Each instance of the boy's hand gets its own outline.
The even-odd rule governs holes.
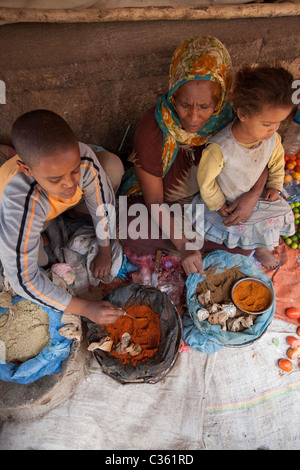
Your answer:
[[[269,188],[266,190],[265,199],[267,201],[275,201],[279,199],[280,199],[279,192],[277,189],[273,188]]]
[[[65,312],[67,312],[87,318],[95,323],[103,325],[107,324],[111,324],[115,322],[121,316],[125,315],[125,311],[123,309],[112,304],[108,301],[100,300],[91,300],[83,299],[73,296],[69,304],[66,308]]]
[[[115,322],[118,318],[125,315],[127,313],[123,309],[115,306],[107,301],[90,301],[86,310],[85,315],[92,321],[98,324],[111,324]]]
[[[112,263],[111,254],[111,246],[104,247],[100,246],[99,247],[98,252],[96,256],[92,262],[91,263],[91,269],[95,278],[103,279],[107,277],[109,275],[111,268]]]

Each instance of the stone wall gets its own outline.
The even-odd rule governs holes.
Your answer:
[[[170,59],[175,48],[181,40],[202,33],[214,35],[222,41],[230,51],[235,68],[247,63],[279,63],[287,67],[299,78],[300,59],[299,42],[299,17],[192,21],[165,21],[75,24],[24,23],[0,25],[0,79],[6,84],[6,104],[0,104],[1,121],[0,142],[10,144],[10,133],[13,122],[21,114],[32,109],[43,108],[50,109],[62,115],[73,128],[79,140],[89,143],[97,143],[116,153],[129,124],[130,129],[121,152],[125,157],[130,150],[136,125],[145,110],[156,102],[158,96],[167,90]]]

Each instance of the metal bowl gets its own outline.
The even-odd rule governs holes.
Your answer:
[[[274,302],[274,296],[273,292],[269,286],[264,282],[259,279],[250,277],[246,277],[236,282],[232,288],[231,293],[231,297],[234,304],[238,309],[245,313],[255,315],[261,315],[268,311],[270,309]],[[241,308],[234,300],[234,294],[236,287],[240,284],[245,282],[249,282],[249,281],[258,283],[262,285],[267,288],[270,294],[271,299],[269,304],[267,308],[262,311],[255,312],[246,310]]]

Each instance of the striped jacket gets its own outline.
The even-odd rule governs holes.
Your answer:
[[[14,156],[0,167],[0,259],[8,281],[17,294],[29,300],[58,310],[63,311],[71,300],[71,295],[53,284],[43,272],[38,268],[38,257],[40,237],[45,222],[53,219],[66,210],[74,206],[83,198],[91,215],[100,246],[110,245],[109,230],[109,222],[107,216],[106,204],[115,206],[115,198],[111,183],[91,148],[83,143],[79,143],[81,159],[81,174],[76,194],[70,199],[64,200],[48,193],[31,177],[27,177],[16,163],[19,157]]]

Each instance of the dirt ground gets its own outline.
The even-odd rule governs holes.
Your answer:
[[[0,142],[9,144],[12,123],[22,113],[33,109],[42,108],[50,109],[62,115],[73,128],[80,141],[101,145],[125,158],[130,151],[137,122],[145,110],[156,102],[158,96],[167,90],[170,59],[175,48],[181,40],[202,33],[214,35],[224,42],[231,54],[234,67],[249,63],[277,62],[286,66],[299,78],[300,74],[299,17],[188,21],[163,21],[75,24],[52,24],[30,23],[7,24],[0,26],[0,79],[6,84],[6,104],[0,105],[0,117],[1,121]],[[120,152],[119,147],[129,125],[130,129]]]

